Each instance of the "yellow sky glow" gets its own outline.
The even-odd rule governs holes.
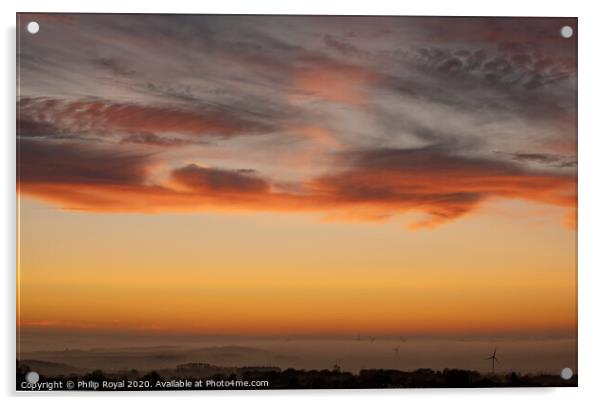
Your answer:
[[[127,330],[167,330],[174,332],[248,334],[327,333],[469,333],[475,331],[513,332],[536,331],[572,331],[576,326],[576,291],[575,232],[559,225],[556,219],[562,210],[525,203],[498,201],[481,212],[436,229],[409,231],[400,220],[383,223],[324,222],[315,214],[159,214],[92,214],[58,210],[48,205],[23,198],[21,204],[19,276],[19,324],[23,327],[80,328]],[[538,216],[528,217],[529,210],[538,210]]]

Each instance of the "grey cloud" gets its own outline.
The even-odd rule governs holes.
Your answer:
[[[206,144],[206,142],[195,140],[177,138],[173,137],[161,136],[151,133],[141,133],[139,134],[135,134],[124,137],[121,141],[123,143],[129,143],[165,147],[172,147],[189,145],[196,144]]]
[[[101,146],[92,146],[87,143],[79,142],[49,141],[34,139],[20,139],[17,144],[18,152],[18,169],[17,174],[20,182],[29,183],[72,184],[136,185],[142,183],[146,177],[146,168],[151,160],[151,155],[117,150],[111,147]]]
[[[255,173],[247,170],[241,172],[240,170],[234,171],[212,168],[207,168],[192,164],[185,167],[174,170],[171,174],[172,178],[179,183],[199,192],[204,193],[210,192],[223,193],[260,193],[269,191],[269,184],[264,180],[251,174]]]
[[[110,58],[106,57],[91,60],[92,64],[113,74],[112,75],[129,77],[135,75],[137,71],[129,67],[127,63],[120,59],[116,58]]]
[[[511,155],[513,160],[521,162],[533,162],[548,165],[554,166],[560,168],[568,168],[577,166],[577,161],[572,157],[551,154],[545,153],[516,153]]]
[[[355,46],[349,42],[342,39],[338,39],[331,35],[328,34],[324,36],[324,42],[327,47],[336,51],[346,56],[352,56],[361,55],[366,54],[361,51]]]

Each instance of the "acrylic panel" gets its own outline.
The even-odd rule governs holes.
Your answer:
[[[538,18],[243,15],[43,14],[17,14],[17,190],[18,194],[17,311],[17,390],[158,390],[577,386],[577,18]]]

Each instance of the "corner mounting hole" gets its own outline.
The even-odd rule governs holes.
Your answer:
[[[35,21],[32,21],[27,24],[27,31],[31,34],[36,34],[38,33],[40,28],[39,24]]]
[[[33,384],[37,383],[39,380],[39,375],[37,372],[33,371],[29,371],[26,375],[25,378],[28,383]]]
[[[566,39],[571,38],[573,35],[573,31],[572,27],[567,25],[568,26],[563,26],[560,31],[561,36]]]
[[[571,368],[565,367],[567,368],[563,368],[560,373],[561,378],[565,380],[569,380],[572,378],[573,374],[573,372]]]

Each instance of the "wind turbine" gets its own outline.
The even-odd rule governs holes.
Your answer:
[[[493,354],[489,357],[485,359],[487,360],[491,360],[492,362],[492,373],[495,373],[495,362],[500,363],[496,356],[497,347],[496,349],[495,347]]]

